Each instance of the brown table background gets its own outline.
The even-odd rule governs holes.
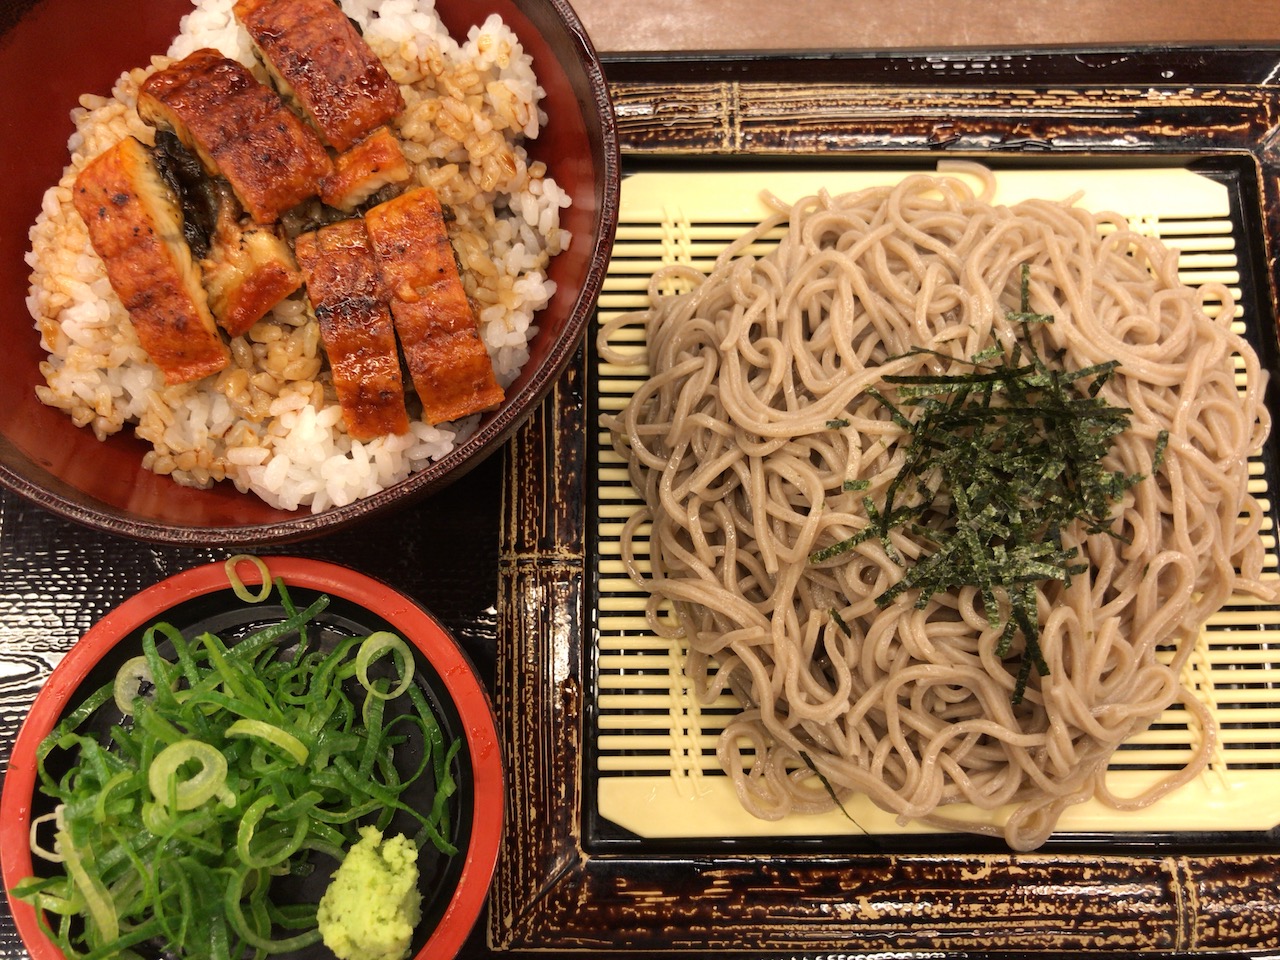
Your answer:
[[[1280,41],[1280,4],[1273,0],[896,0],[572,0],[599,53],[713,50],[899,50],[912,48],[1111,45],[1128,46],[1150,43],[1226,44]]]

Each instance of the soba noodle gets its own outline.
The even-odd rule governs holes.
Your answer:
[[[748,811],[766,820],[831,808],[837,799],[860,793],[906,820],[1004,836],[1013,849],[1034,849],[1048,838],[1065,807],[1094,797],[1121,810],[1146,805],[1199,773],[1215,747],[1214,718],[1179,678],[1203,624],[1237,589],[1275,599],[1274,581],[1263,581],[1262,511],[1247,490],[1247,460],[1270,429],[1262,397],[1266,376],[1250,346],[1232,331],[1233,296],[1220,284],[1188,289],[1177,278],[1177,254],[1112,215],[1087,213],[1070,202],[1028,201],[1012,207],[995,206],[992,174],[980,167],[982,190],[942,171],[842,196],[815,195],[789,205],[767,197],[774,214],[726,249],[708,277],[685,265],[666,268],[653,278],[645,322],[650,376],[619,415],[604,419],[646,505],[625,526],[623,552],[633,578],[648,590],[652,629],[688,640],[687,671],[704,703],[730,690],[743,706],[719,739],[718,756]],[[1103,463],[1139,478],[1113,505],[1111,532],[1061,531],[1088,563],[1085,574],[1038,583],[1039,642],[1048,673],[1033,672],[1021,703],[1013,695],[1019,649],[1003,659],[994,652],[1000,628],[973,587],[933,596],[921,607],[913,590],[881,608],[875,599],[905,574],[874,536],[829,561],[811,562],[811,555],[868,525],[864,498],[879,500],[903,463],[905,431],[873,395],[886,375],[965,372],[979,350],[1011,339],[1023,265],[1029,265],[1029,307],[1055,319],[1037,332],[1043,352],[1071,370],[1119,360],[1100,396],[1133,413]],[[1199,731],[1188,762],[1134,798],[1113,795],[1103,775],[1115,749],[1176,703]],[[949,818],[946,807],[959,803],[1008,812],[1003,818]],[[609,337],[633,315],[615,320],[599,337],[606,359],[634,363]],[[891,541],[908,564],[922,554],[922,545],[900,529]],[[635,545],[649,524],[649,569],[637,564]],[[776,249],[753,246],[777,227],[786,227]],[[1155,451],[1162,430],[1169,436],[1162,458]],[[663,295],[676,281],[689,291]]]

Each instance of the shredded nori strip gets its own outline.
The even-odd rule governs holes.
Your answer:
[[[864,827],[854,818],[848,812],[830,781],[817,767],[806,751],[801,750],[797,753],[807,767],[817,778],[827,793],[844,816],[863,833],[870,836]]]
[[[831,608],[829,612],[832,619],[837,625],[843,634],[847,637],[852,637],[852,632],[850,628],[839,612],[835,608]]]
[[[1019,635],[1024,642],[1012,700],[1021,703],[1033,667],[1043,677],[1049,670],[1040,650],[1035,585],[1054,579],[1070,586],[1072,577],[1088,570],[1076,547],[1064,547],[1061,531],[1076,522],[1085,533],[1124,537],[1113,529],[1112,503],[1143,477],[1109,469],[1102,464],[1116,437],[1130,426],[1131,409],[1109,405],[1098,393],[1119,364],[1113,361],[1070,371],[1051,363],[1039,352],[1029,331],[1031,324],[1053,323],[1051,316],[1030,311],[1028,266],[1022,266],[1020,309],[1006,314],[1021,332],[1009,349],[997,343],[966,361],[973,371],[959,374],[884,377],[884,381],[897,387],[897,403],[872,388],[868,392],[908,434],[904,464],[888,486],[882,504],[863,499],[869,522],[862,532],[811,554],[810,562],[821,563],[875,537],[895,562],[904,564],[889,535],[902,528],[923,544],[927,552],[876,600],[883,607],[908,590],[919,589],[916,605],[923,608],[935,594],[970,586],[980,589],[987,618],[1001,630],[996,652],[1007,657]],[[1157,439],[1152,470],[1159,468],[1168,439],[1163,432]],[[917,411],[914,420],[903,410],[909,407]]]

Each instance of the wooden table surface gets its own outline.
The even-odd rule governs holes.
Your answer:
[[[571,0],[600,54],[703,50],[811,50],[824,49],[889,50],[970,47],[1128,45],[1151,43],[1246,44],[1280,42],[1280,4],[1273,0],[1024,0],[760,0]]]

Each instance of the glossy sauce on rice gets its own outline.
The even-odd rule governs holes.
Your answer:
[[[247,35],[232,16],[233,0],[199,0],[166,54],[121,76],[109,96],[85,95],[72,115],[76,129],[69,143],[70,161],[59,183],[48,190],[30,236],[31,291],[27,302],[47,352],[38,396],[102,439],[128,428],[150,445],[143,465],[184,485],[205,487],[224,479],[282,509],[307,507],[316,512],[376,493],[446,454],[475,428],[479,415],[451,424],[430,425],[414,418],[409,432],[361,443],[347,436],[321,347],[318,327],[301,293],[286,300],[243,335],[230,340],[232,363],[220,373],[189,384],[169,386],[141,348],[71,200],[74,179],[87,162],[128,135],[153,144],[155,131],[140,119],[135,106],[139,86],[151,73],[201,47],[213,47],[260,72]],[[448,35],[430,0],[344,0],[342,6],[402,89],[407,108],[393,126],[417,184],[431,186],[454,217],[449,233],[499,384],[509,386],[526,362],[536,314],[555,292],[545,273],[550,258],[569,245],[558,214],[570,202],[540,162],[530,160],[522,144],[537,136],[545,119],[530,59],[511,30],[494,14],[460,41]]]

